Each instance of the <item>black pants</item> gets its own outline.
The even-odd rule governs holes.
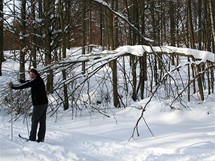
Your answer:
[[[46,113],[48,105],[46,104],[42,104],[44,105],[38,105],[33,107],[32,122],[30,135],[29,139],[32,141],[36,141],[36,137],[38,124],[39,124],[38,139],[40,141],[44,141],[46,129]]]

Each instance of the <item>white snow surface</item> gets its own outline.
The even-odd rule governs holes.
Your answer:
[[[0,115],[1,123],[0,127],[1,131],[0,138],[0,155],[1,161],[51,161],[139,161],[215,161],[215,106],[213,101],[204,102],[200,104],[190,103],[191,110],[177,110],[173,111],[165,109],[165,105],[161,102],[154,100],[146,112],[144,116],[155,137],[151,135],[143,121],[140,124],[139,129],[140,135],[138,138],[136,135],[130,140],[133,128],[141,111],[133,107],[128,107],[122,110],[112,112],[112,116],[109,118],[96,114],[91,116],[83,116],[72,120],[70,114],[66,114],[56,122],[54,117],[47,117],[47,129],[46,138],[44,143],[30,142],[26,142],[17,136],[19,133],[24,136],[27,136],[26,120],[24,123],[22,117],[13,124],[14,134],[13,141],[10,133],[11,125],[9,116]],[[30,122],[30,117],[27,121]]]

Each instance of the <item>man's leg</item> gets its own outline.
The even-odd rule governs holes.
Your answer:
[[[33,109],[32,119],[32,123],[30,135],[29,139],[32,141],[35,141],[36,140],[36,136],[38,124],[40,121],[42,114],[43,116],[44,108],[42,108],[43,106],[41,108],[41,105],[37,105],[39,106],[34,106]]]
[[[38,115],[37,107],[33,106],[33,110],[32,117],[31,122],[32,120],[31,130],[29,138],[31,141],[36,141],[36,136],[37,128],[39,120]]]
[[[41,107],[43,110],[43,114],[42,114],[39,122],[40,122],[39,132],[38,133],[38,142],[43,142],[45,137],[46,129],[46,113],[48,105],[43,105],[43,107]]]

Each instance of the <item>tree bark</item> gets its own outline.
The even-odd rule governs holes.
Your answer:
[[[22,0],[21,5],[21,38],[20,53],[20,57],[19,61],[20,65],[19,72],[20,74],[19,75],[21,80],[25,80],[25,51],[26,53],[25,49],[26,31],[26,0]]]
[[[36,68],[37,67],[36,58],[37,58],[36,55],[36,45],[35,47],[36,42],[36,38],[35,34],[36,36],[36,31],[34,26],[34,22],[36,18],[35,11],[35,0],[31,0],[31,16],[33,20],[33,22],[31,26],[32,37],[31,50],[32,64],[33,68]]]
[[[176,24],[175,26],[176,22],[175,24],[176,19],[175,12],[176,14],[176,9],[175,2],[171,0],[169,1],[170,15],[170,33],[171,37],[170,40],[170,44],[171,46],[175,46],[176,44],[176,38],[175,40],[176,34]],[[172,60],[171,61],[172,65],[175,65],[174,57],[175,59],[174,55],[171,56]]]
[[[54,10],[53,1],[49,0],[45,0],[44,3],[44,16],[45,24],[44,28],[45,32],[45,63],[46,66],[50,64],[51,64],[52,60],[51,51],[51,33],[50,29],[51,23],[51,18],[53,11],[52,12],[53,8]],[[47,74],[47,91],[50,93],[54,92],[53,91],[53,71],[51,70],[49,70]]]
[[[4,22],[3,15],[3,0],[0,0],[0,76],[2,76],[2,64],[4,60],[4,56],[3,41],[3,20]]]
[[[60,24],[62,37],[61,46],[63,58],[66,58],[66,53],[67,41],[65,31],[65,18],[66,14],[64,12],[64,7],[67,7],[65,6],[64,6],[61,0],[59,0],[59,8]],[[68,88],[66,84],[65,83],[63,88],[64,96],[64,100],[63,107],[64,105],[64,110],[67,110],[69,107],[68,89]],[[63,70],[62,71],[63,80],[66,80],[67,78],[67,74],[65,69]]]
[[[86,9],[87,1],[84,1],[83,4],[83,9],[82,13],[83,11],[82,24],[82,55],[85,55],[86,38],[87,38],[86,35],[86,28],[87,30],[86,24],[87,26],[86,21],[86,16],[87,12]],[[85,71],[85,62],[83,62],[82,65],[82,72],[84,75]]]
[[[113,60],[111,63],[112,71],[113,87],[113,99],[114,103],[113,101],[115,107],[120,107],[119,97],[118,90],[118,83],[117,68],[117,64],[116,60]],[[109,24],[110,36],[111,48],[112,50],[115,49],[114,33],[114,23],[113,18],[114,20],[113,13],[109,13],[110,15]],[[114,0],[112,0],[111,3],[112,8],[114,8]]]
[[[215,17],[214,12],[215,12],[215,8],[213,8],[215,5],[215,4],[213,5],[212,6],[212,0],[209,0],[208,4],[209,2],[209,10],[211,23],[212,33],[212,52],[214,52],[215,54],[215,19],[214,21]],[[213,2],[214,4],[215,2],[213,0]]]
[[[194,49],[195,49],[195,45],[194,30],[193,26],[192,13],[192,6],[191,8],[192,4],[191,0],[187,0],[187,16],[188,30],[189,39],[188,39],[191,45],[189,46]]]

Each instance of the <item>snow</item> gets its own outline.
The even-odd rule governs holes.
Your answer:
[[[200,59],[202,63],[203,62],[209,61],[211,62],[215,62],[215,53],[210,52],[208,51],[204,51],[187,48],[181,48],[170,46],[166,46],[152,47],[144,45],[137,45],[131,46],[127,45],[129,46],[124,46],[118,47],[115,51],[118,53],[124,54],[125,53],[129,53],[133,55],[140,56],[142,56],[145,52],[148,53],[156,52],[161,53],[161,52],[166,53],[177,53],[182,54],[186,56],[192,56],[197,59]]]
[[[108,6],[109,8],[109,6],[105,1],[101,0],[93,0],[96,2],[100,3],[105,6]]]
[[[30,142],[26,142],[18,137],[18,134],[28,137],[31,116],[19,118],[11,124],[11,116],[7,114],[7,108],[0,106],[0,161],[9,161],[13,160],[20,161],[108,161],[189,161],[215,161],[215,94],[211,94],[203,102],[193,99],[187,103],[188,108],[176,110],[171,110],[168,104],[168,100],[164,100],[153,98],[144,113],[144,118],[149,126],[154,136],[150,133],[143,119],[138,126],[140,135],[138,137],[135,131],[133,139],[131,137],[136,123],[141,114],[141,108],[147,103],[148,99],[142,100],[122,109],[110,109],[106,111],[110,116],[110,118],[98,113],[85,113],[81,116],[72,119],[72,115],[70,110],[66,111],[61,110],[55,115],[50,117],[50,108],[47,115],[47,129],[46,138],[44,143]],[[7,60],[3,65],[3,75],[0,79],[1,83],[0,86],[1,91],[6,88],[10,79],[16,80],[17,74],[16,72],[19,68],[18,64],[12,60]],[[201,59],[215,61],[210,56],[210,52],[195,51],[191,50],[169,47],[163,47],[162,50],[180,52],[202,56],[201,54],[205,53]],[[142,51],[143,46],[138,46],[134,47],[128,46],[117,48],[117,54],[129,52],[136,55],[140,55],[145,51],[151,51],[146,47]],[[13,138],[11,134],[11,125],[13,129]],[[154,48],[156,51],[161,49]],[[6,54],[8,57],[10,54]]]
[[[27,142],[18,138],[17,134],[27,136],[26,122],[23,123],[23,118],[18,120],[13,124],[14,132],[14,137],[12,142],[10,138],[10,117],[1,115],[1,132],[0,136],[1,140],[0,155],[2,161],[10,160],[25,161],[23,160],[42,161],[75,161],[79,160],[92,161],[106,161],[110,160],[117,161],[140,161],[144,160],[151,161],[200,161],[211,161],[215,160],[215,122],[214,118],[215,110],[215,104],[211,101],[200,104],[191,103],[191,110],[184,111],[178,110],[173,111],[166,109],[166,111],[161,111],[162,107],[162,103],[155,100],[144,116],[155,136],[153,138],[143,123],[140,126],[141,133],[140,137],[135,137],[129,141],[136,120],[140,113],[139,109],[132,107],[128,107],[123,110],[113,112],[110,118],[104,117],[100,115],[86,116],[78,118],[72,120],[68,114],[55,122],[55,118],[51,117],[47,117],[47,131],[45,143]],[[29,117],[28,122],[31,121]]]

